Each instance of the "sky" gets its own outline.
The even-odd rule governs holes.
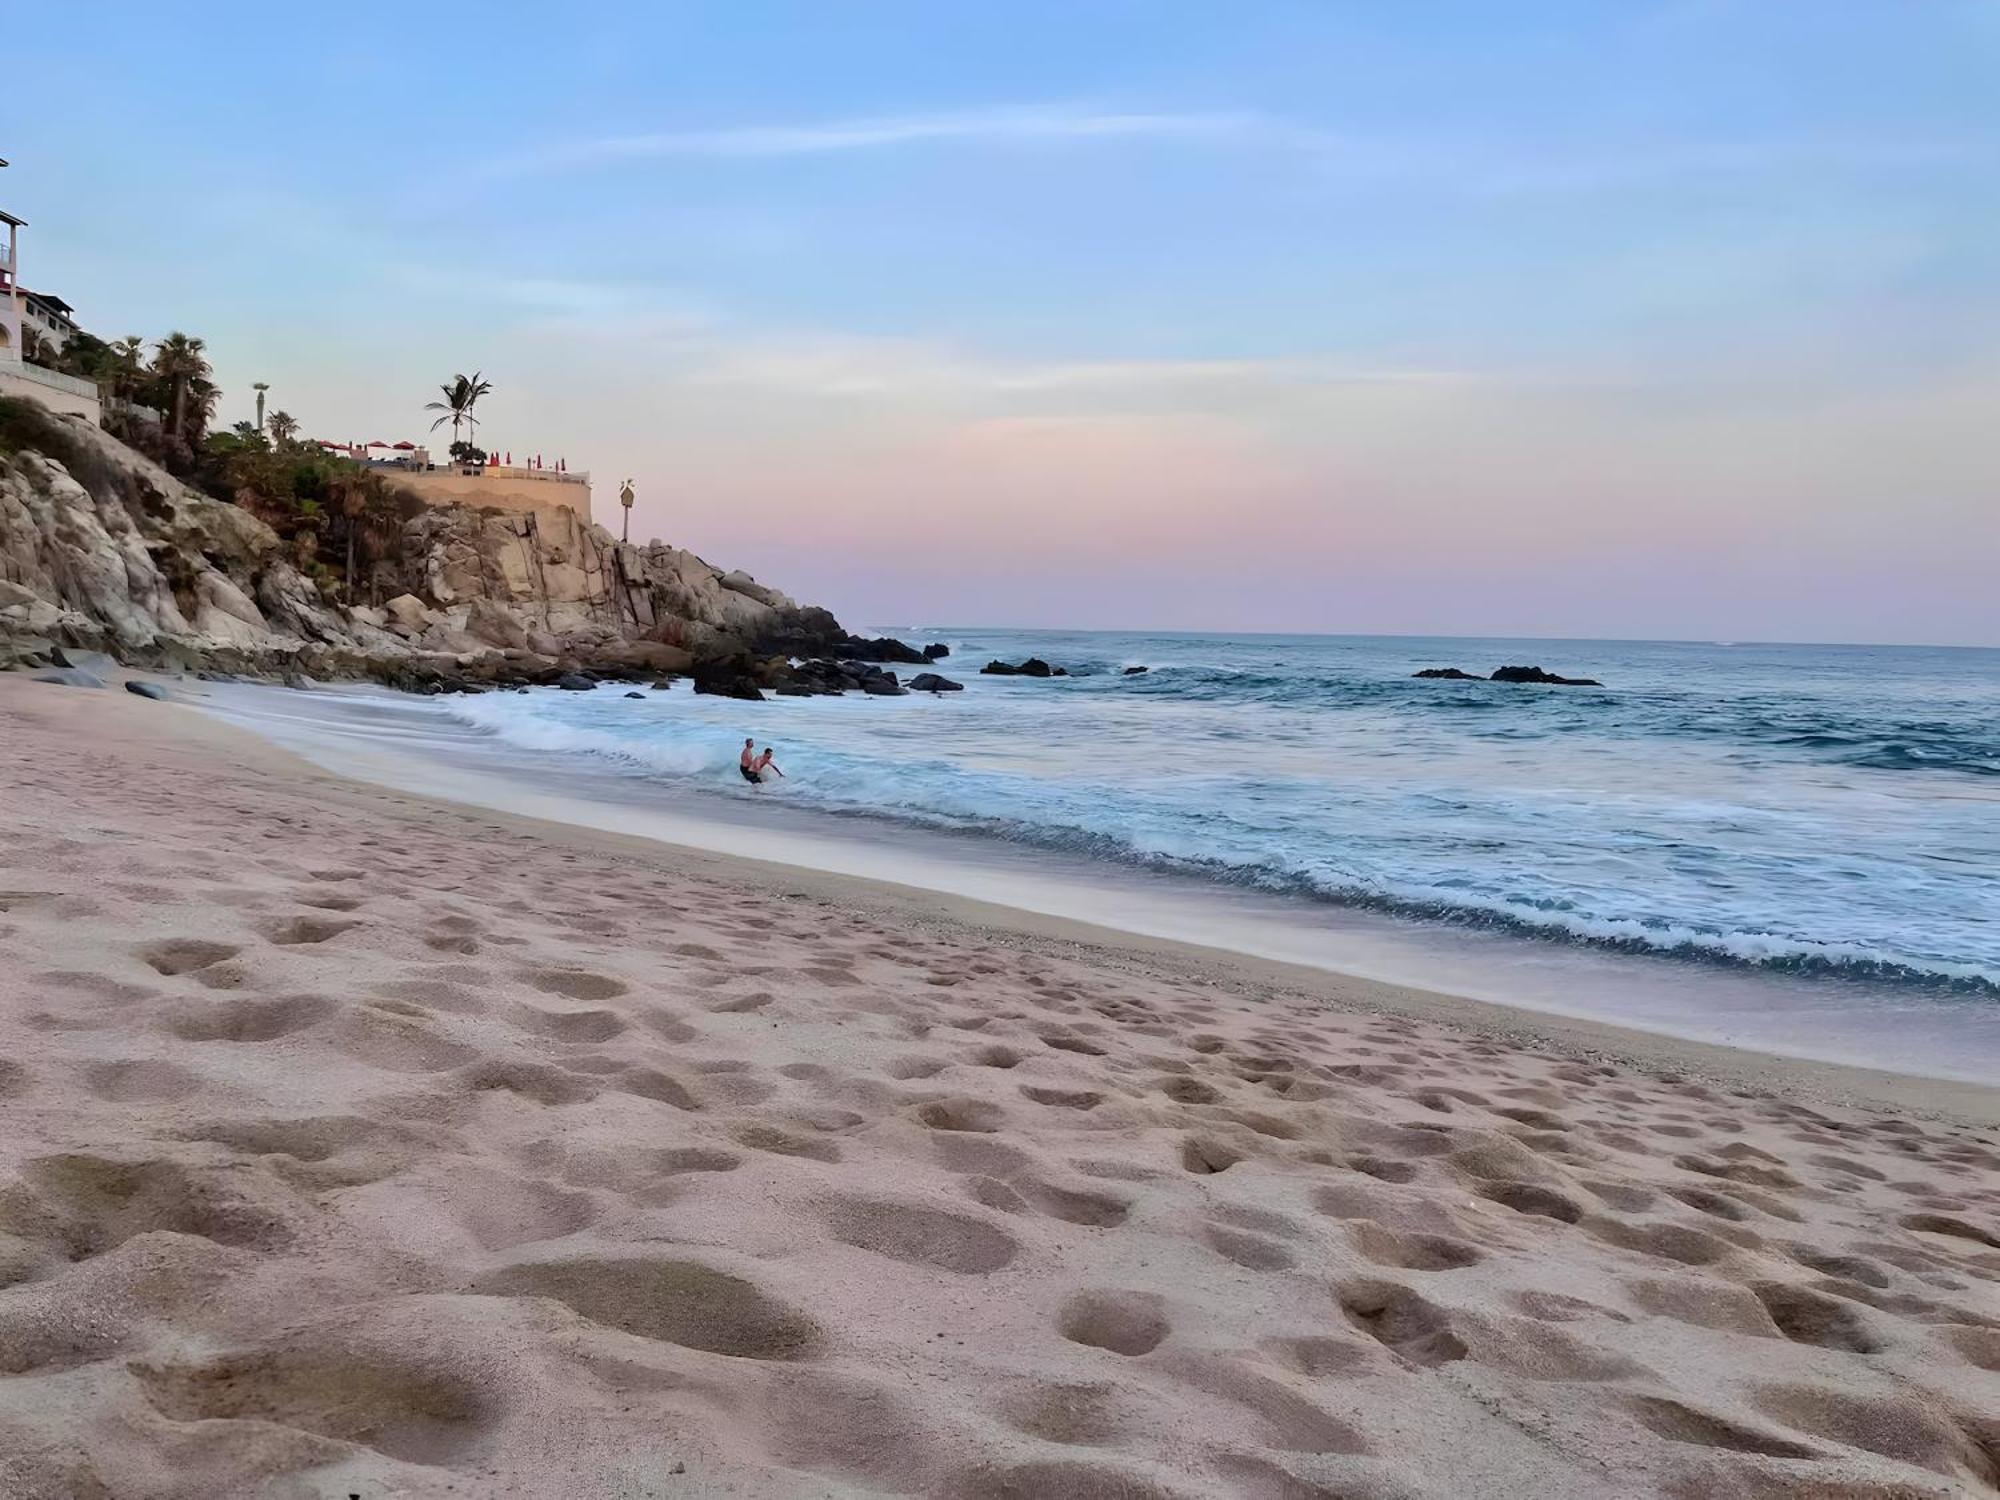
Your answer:
[[[315,438],[423,439],[436,386],[461,370],[491,380],[482,438],[593,472],[600,518],[629,474],[640,496],[632,526],[833,608],[848,623],[2000,644],[2000,0],[1537,0],[897,3],[148,5],[69,0],[9,14],[10,81],[0,99],[0,206],[24,217],[23,282],[64,296],[101,336],[186,329],[208,340],[230,421],[250,415],[255,380]]]

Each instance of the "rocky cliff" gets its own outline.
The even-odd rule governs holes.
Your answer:
[[[141,665],[330,677],[373,677],[407,686],[453,680],[541,680],[566,671],[680,672],[726,662],[748,672],[763,658],[838,648],[845,638],[832,615],[672,546],[628,546],[563,510],[523,516],[445,507],[415,514],[365,584],[381,607],[345,603],[301,573],[276,532],[245,510],[190,488],[138,453],[81,419],[58,417],[26,401],[0,401],[0,666],[31,659],[57,645],[101,649]]]

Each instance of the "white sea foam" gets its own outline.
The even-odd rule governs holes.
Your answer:
[[[1983,776],[1982,706],[2000,707],[2000,671],[1967,687],[1964,660],[1914,661],[1903,679],[1828,652],[1769,665],[1740,647],[1704,681],[1685,657],[1711,648],[1606,648],[1560,664],[1616,680],[1607,693],[1408,679],[1454,648],[1133,637],[1004,637],[957,631],[969,658],[1043,656],[1080,674],[1043,683],[961,674],[968,690],[939,699],[782,700],[757,706],[675,692],[634,703],[611,691],[441,699],[437,710],[521,750],[613,763],[686,792],[757,796],[731,775],[741,733],[778,744],[788,801],[834,813],[895,818],[1101,858],[1187,870],[1217,881],[1548,937],[1791,970],[2000,990],[2000,938],[1989,921],[2000,858],[2000,794]],[[1497,660],[1536,660],[1545,644],[1482,648]]]

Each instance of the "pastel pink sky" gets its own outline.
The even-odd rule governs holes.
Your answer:
[[[422,403],[459,370],[492,380],[481,438],[592,469],[608,523],[621,477],[637,481],[636,534],[673,540],[865,625],[938,624],[2000,644],[2000,107],[1991,83],[2000,11],[1976,0],[1786,8],[1711,0],[1571,0],[1545,7],[1145,3],[839,7],[759,0],[719,8],[586,4],[547,18],[447,0],[424,17],[453,59],[414,78],[403,50],[356,40],[407,34],[407,9],[362,0],[335,10],[227,6],[192,25],[140,4],[27,8],[16,18],[0,203],[30,220],[23,279],[67,297],[93,332],[204,335],[224,387],[223,423],[249,416],[255,379],[316,438],[424,437]]]

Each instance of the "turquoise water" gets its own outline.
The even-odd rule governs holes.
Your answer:
[[[421,708],[513,750],[607,768],[693,800],[773,797],[841,819],[890,820],[1286,895],[1311,908],[1366,906],[1445,926],[1489,928],[1520,939],[1930,990],[1983,1003],[2000,997],[2000,650],[1028,632],[886,626],[890,633],[951,644],[944,670],[967,689],[944,697],[807,699],[748,704],[674,690],[634,702],[617,689],[424,700]],[[1412,680],[1418,667],[1454,665],[1478,672],[1520,662],[1605,681],[1603,690]],[[770,794],[742,784],[733,768],[743,735],[774,745],[789,778]],[[980,663],[1035,654],[1073,671],[1063,680],[980,678]]]

